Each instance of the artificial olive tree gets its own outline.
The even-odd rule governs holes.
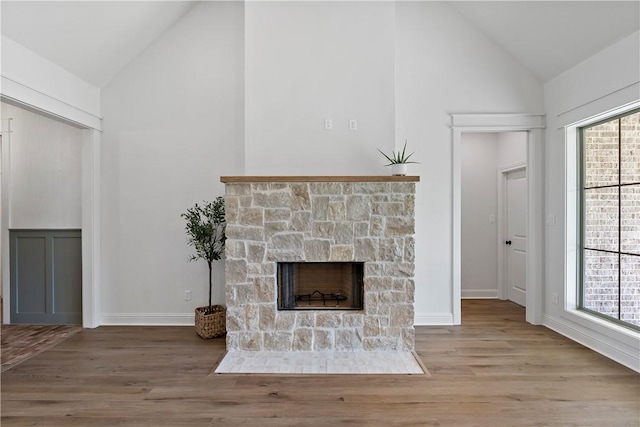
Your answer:
[[[180,215],[186,219],[186,226],[185,228],[188,239],[188,245],[195,247],[195,254],[190,257],[190,261],[204,259],[207,263],[209,270],[209,309],[212,305],[212,261],[221,259],[224,252],[226,238],[225,231],[226,224],[224,198],[220,195],[216,199],[210,202],[203,202],[203,205],[196,204]]]

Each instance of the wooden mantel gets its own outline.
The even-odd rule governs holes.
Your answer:
[[[271,182],[420,182],[420,176],[222,176],[219,180],[223,183],[248,183]]]

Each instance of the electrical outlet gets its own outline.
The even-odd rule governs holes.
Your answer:
[[[189,290],[185,290],[184,293],[184,300],[186,301],[190,301],[191,299],[191,291]]]
[[[348,124],[349,130],[354,130],[354,131],[358,129],[357,120],[355,119],[350,119]]]
[[[546,216],[546,225],[549,226],[555,226],[556,224],[556,216],[551,214]]]
[[[327,130],[332,130],[333,128],[333,124],[332,119],[325,119],[324,124],[324,129]]]
[[[552,302],[553,304],[557,304],[558,302],[558,295],[557,293],[553,293],[551,296]]]

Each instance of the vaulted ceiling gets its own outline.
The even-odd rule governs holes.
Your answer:
[[[190,1],[5,1],[1,2],[3,34],[97,87],[102,87],[151,43],[193,7],[198,2]],[[549,80],[640,28],[640,1],[449,1],[450,5],[466,20],[526,67],[542,82]]]
[[[158,37],[177,21],[198,2],[190,1],[6,1],[1,2],[2,14],[2,33],[15,41],[95,86],[102,87]]]
[[[640,29],[640,1],[455,1],[450,3],[456,9],[472,24],[519,61],[543,82],[547,81],[578,64],[601,50]]]

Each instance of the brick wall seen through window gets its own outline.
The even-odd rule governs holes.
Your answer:
[[[580,308],[640,329],[640,111],[635,111],[581,129],[582,158],[581,179],[581,271]]]

